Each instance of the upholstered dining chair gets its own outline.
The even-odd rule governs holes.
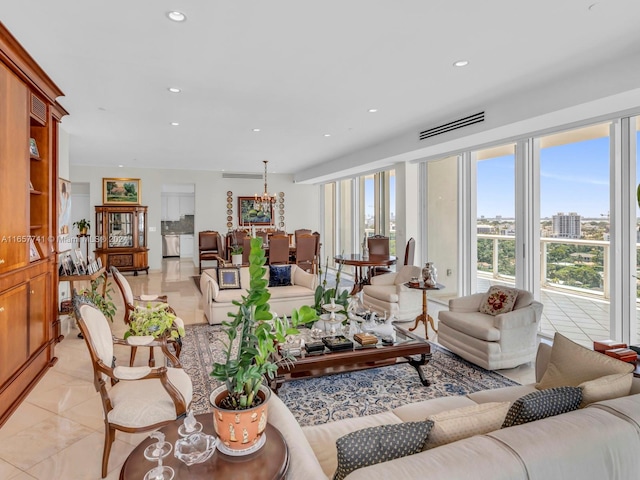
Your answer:
[[[129,325],[130,321],[131,312],[138,308],[135,302],[154,303],[167,303],[167,296],[154,294],[135,296],[127,279],[115,266],[111,266],[110,271],[121,293],[123,299],[125,310],[123,319],[125,324]],[[181,339],[176,340],[170,339],[169,342],[175,350],[178,359],[181,352]],[[136,345],[131,347],[130,366],[133,366],[137,349]],[[153,366],[154,362],[154,350],[150,349],[149,365]],[[169,306],[169,311],[175,315],[175,311]]]
[[[102,312],[93,306],[84,303],[75,296],[74,301],[76,308],[78,324],[88,348],[93,367],[94,385],[101,397],[104,415],[105,431],[101,473],[103,478],[107,476],[110,451],[115,438],[116,430],[128,433],[134,433],[154,431],[185,414],[192,400],[193,388],[190,378],[183,370],[178,359],[168,350],[166,339],[162,338],[156,340],[151,337],[129,337],[126,341],[113,336],[108,321]],[[119,349],[131,346],[131,342],[145,342],[146,346],[160,348],[172,366],[156,368],[116,366],[114,344]]]
[[[231,246],[236,245],[243,246],[243,241],[249,234],[243,229],[235,229],[237,230],[230,231],[227,235],[226,240],[227,254],[226,259],[230,261],[231,259]]]
[[[242,239],[243,252],[242,250],[242,264],[244,265],[248,265],[249,263],[249,257],[251,248],[250,244],[251,240],[251,236],[247,236]]]
[[[208,230],[199,232],[198,236],[199,242],[199,273],[202,274],[202,261],[211,261],[216,260],[219,256],[224,257],[224,246],[221,235],[216,231],[210,231]]]
[[[274,235],[270,237],[269,250],[269,254],[268,261],[270,265],[279,264],[289,264],[289,237],[285,235]]]
[[[296,245],[297,245],[298,237],[301,235],[309,235],[313,232],[309,229],[296,229],[294,232],[294,237]]]
[[[380,255],[389,256],[390,252],[389,237],[384,236],[380,235],[375,235],[367,238],[367,246],[369,250],[369,255]],[[392,271],[389,268],[378,266],[370,269],[371,276],[379,274],[388,273]]]
[[[299,267],[308,272],[315,273],[316,257],[315,253],[316,251],[316,236],[310,234],[306,235],[300,235],[296,240],[296,258],[295,262]]]

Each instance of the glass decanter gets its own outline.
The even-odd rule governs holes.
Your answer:
[[[144,450],[144,455],[147,460],[152,461],[157,461],[157,466],[147,472],[142,480],[173,480],[175,472],[170,466],[164,466],[162,463],[163,459],[172,451],[172,447],[171,443],[165,441],[165,436],[162,432],[156,431],[148,435],[152,438],[157,439],[157,442],[150,445]]]

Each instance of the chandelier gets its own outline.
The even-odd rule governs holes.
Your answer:
[[[260,196],[256,193],[254,197],[254,208],[267,214],[271,215],[271,206],[276,203],[277,195],[268,193],[267,176],[267,167],[268,161],[263,159],[264,167],[264,193]]]

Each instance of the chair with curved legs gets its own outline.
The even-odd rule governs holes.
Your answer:
[[[123,320],[125,324],[129,325],[131,312],[138,308],[135,302],[156,303],[167,303],[167,295],[145,295],[135,296],[130,285],[122,273],[115,266],[111,266],[110,270],[123,298],[125,311]],[[179,358],[181,351],[181,339],[176,340],[170,339],[169,342],[175,349],[176,355]],[[134,345],[131,350],[130,366],[133,366],[137,349]],[[153,367],[154,361],[154,354],[153,349],[150,349],[149,365]],[[175,315],[175,311],[169,306],[169,311]],[[178,317],[176,320],[182,321]]]
[[[93,366],[95,388],[100,394],[104,412],[105,432],[102,462],[102,478],[106,478],[111,447],[115,439],[116,430],[128,433],[134,433],[154,431],[171,422],[187,412],[193,396],[193,388],[190,378],[182,369],[178,359],[169,351],[165,338],[148,341],[147,346],[161,348],[172,367],[151,368],[146,366],[136,367],[116,366],[114,345],[130,346],[129,339],[126,341],[113,336],[108,321],[102,312],[93,306],[86,304],[76,296],[74,300],[76,308],[78,324],[87,345]]]
[[[268,261],[269,265],[280,264],[289,264],[289,240],[288,236],[284,235],[273,235],[270,240],[269,247],[269,256]]]
[[[367,238],[367,247],[369,250],[369,255],[380,255],[389,256],[390,252],[389,237],[381,235],[374,235]],[[392,272],[389,268],[381,266],[377,266],[370,269],[371,276]]]
[[[412,236],[407,242],[404,259],[404,265],[413,265],[414,263],[415,251],[415,240]]]

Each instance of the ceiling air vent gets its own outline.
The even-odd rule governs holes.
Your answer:
[[[465,127],[477,123],[484,122],[484,111],[438,126],[421,132],[419,136],[421,140]]]
[[[224,178],[246,179],[259,179],[259,180],[263,179],[263,175],[261,174],[254,174],[234,173],[223,173],[222,176]]]

